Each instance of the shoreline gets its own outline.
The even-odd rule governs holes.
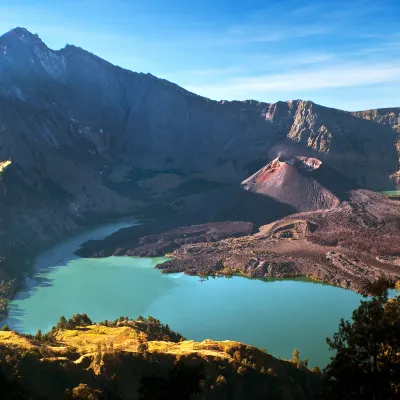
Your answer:
[[[155,262],[161,263],[163,259],[145,261],[147,268],[145,275],[149,279],[141,280],[141,268],[136,268],[141,261],[124,257],[113,257],[108,260],[77,260],[71,263],[71,268],[59,268],[51,269],[42,276],[44,283],[48,282],[53,288],[38,287],[32,294],[24,293],[10,308],[10,318],[6,322],[12,330],[33,334],[40,328],[44,333],[63,315],[68,318],[76,312],[86,312],[97,320],[112,319],[118,314],[133,317],[140,315],[152,315],[178,328],[187,337],[191,337],[195,340],[203,340],[208,338],[221,340],[232,339],[263,347],[271,347],[272,354],[289,357],[288,349],[297,347],[297,337],[290,338],[288,346],[280,346],[274,333],[270,340],[261,339],[263,334],[254,336],[244,327],[240,328],[240,311],[245,304],[249,310],[260,310],[254,315],[265,312],[264,321],[256,324],[258,332],[262,332],[265,325],[276,318],[280,321],[280,314],[287,324],[291,320],[285,316],[292,312],[293,304],[288,308],[288,304],[295,300],[294,293],[303,293],[304,304],[321,309],[318,298],[325,297],[324,302],[329,302],[328,298],[337,298],[334,314],[322,317],[321,327],[329,323],[333,328],[314,338],[322,339],[336,327],[335,322],[353,307],[339,306],[345,298],[360,303],[355,294],[305,280],[301,278],[272,279],[268,280],[236,276],[224,279],[208,279],[203,285],[197,277],[191,277],[180,274],[164,277],[154,268]],[[223,316],[233,323],[231,331],[227,332],[220,326],[216,330],[206,322],[215,318],[219,319]],[[202,303],[200,315],[205,324],[200,333],[190,315]],[[276,299],[286,299],[290,295],[291,300],[282,302],[282,309],[268,306]],[[104,293],[105,287],[109,287],[109,296],[121,299],[109,301]],[[77,288],[85,288],[88,284],[96,288],[85,293]],[[296,316],[309,307],[300,304]],[[145,301],[141,297],[141,291],[158,295],[145,295]],[[69,295],[77,294],[76,300],[71,302]],[[255,321],[248,320],[245,326],[250,326]],[[170,291],[160,290],[160,287],[174,289]],[[180,308],[181,317],[176,318],[176,313]],[[147,304],[154,304],[151,308],[147,310]],[[124,266],[124,270],[112,267]],[[187,305],[181,306],[183,300]],[[233,300],[231,294],[238,299]],[[79,285],[80,280],[85,283]],[[39,307],[43,303],[43,310]]]
[[[45,259],[56,249],[61,246],[69,245],[73,250],[69,251],[69,255],[65,255],[60,259],[51,264],[64,263],[67,258],[79,258],[74,252],[78,249],[87,241],[82,238],[86,235],[90,234],[93,239],[93,236],[98,239],[107,237],[118,231],[134,226],[132,223],[137,222],[136,226],[140,224],[139,219],[130,216],[125,218],[118,218],[109,220],[107,224],[98,224],[91,226],[86,229],[84,228],[75,234],[68,237],[44,249],[42,249],[36,252],[25,272],[19,277],[12,278],[17,282],[14,287],[5,300],[7,301],[5,312],[0,314],[0,323],[8,317],[8,306],[9,302],[16,298],[21,289],[27,288],[27,279],[34,279],[34,275],[43,269],[53,266],[51,265],[43,266],[43,262],[48,263]],[[109,227],[118,224],[124,224],[121,226],[108,232],[101,233]],[[28,285],[28,290],[32,289]],[[98,234],[101,234],[100,238]]]
[[[352,290],[363,295],[368,294],[366,287],[382,275],[397,281],[400,277],[400,231],[398,227],[400,223],[400,203],[380,194],[365,190],[352,191],[348,201],[332,209],[311,211],[292,215],[260,227],[258,232],[254,232],[254,226],[242,221],[187,225],[189,221],[176,218],[153,221],[141,229],[128,229],[118,232],[103,240],[93,240],[86,243],[75,253],[83,257],[102,257],[111,255],[144,256],[154,257],[166,255],[172,259],[156,267],[166,273],[182,272],[189,275],[207,276],[240,274],[244,276],[258,278],[271,278],[304,276],[317,282]]]
[[[24,276],[18,281],[6,300],[10,301],[18,294],[25,280],[43,266],[49,266],[48,258],[53,249],[70,242],[69,257],[95,258],[112,256],[169,257],[168,261],[155,267],[163,273],[183,272],[188,275],[206,276],[240,276],[259,279],[304,277],[315,282],[351,290],[362,295],[368,295],[365,286],[382,275],[399,280],[400,252],[400,233],[395,224],[400,221],[400,204],[386,197],[364,190],[353,191],[349,201],[334,209],[295,214],[261,227],[257,233],[252,223],[243,221],[212,222],[195,225],[196,219],[172,215],[157,219],[144,216],[139,223],[137,215],[108,219],[107,223],[83,228],[79,233],[37,253]],[[65,256],[60,260],[56,258],[49,264],[56,265],[65,261]],[[376,226],[377,219],[390,220],[392,224],[384,223]],[[360,220],[365,226],[358,228]],[[8,315],[2,314],[0,320],[4,319]],[[103,233],[95,235],[96,230]],[[381,236],[383,240],[375,240]]]
[[[342,289],[351,291],[363,296],[367,297],[371,295],[371,294],[364,290],[358,290],[355,288],[350,287],[346,287],[321,280],[315,278],[315,277],[303,274],[297,274],[277,275],[265,277],[261,276],[254,276],[250,274],[246,274],[240,271],[241,270],[224,272],[225,271],[216,271],[213,273],[205,274],[200,272],[196,273],[189,273],[186,271],[167,271],[159,267],[166,262],[171,261],[169,260],[164,262],[156,265],[155,268],[160,270],[161,273],[170,274],[178,273],[182,273],[189,276],[196,276],[202,278],[206,280],[209,278],[228,278],[236,277],[245,278],[251,280],[257,280],[267,282],[272,281],[283,280],[302,280],[309,283],[318,284]],[[165,257],[172,259],[170,255],[166,254]]]

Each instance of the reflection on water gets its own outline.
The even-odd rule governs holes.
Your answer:
[[[28,299],[37,292],[41,288],[51,287],[53,284],[53,278],[51,272],[57,271],[60,267],[65,266],[72,261],[80,258],[73,253],[86,241],[102,239],[121,229],[137,225],[138,221],[134,219],[120,221],[86,231],[73,237],[63,241],[51,248],[43,252],[37,256],[34,265],[34,269],[37,273],[32,277],[26,277],[24,288],[18,292],[9,305],[9,314],[6,320],[1,321],[14,329],[23,332],[31,332],[24,325],[21,319],[26,313],[23,307],[19,306],[19,302]]]
[[[28,281],[27,288],[11,302],[9,318],[6,322],[12,328],[25,332],[34,333],[39,329],[46,332],[56,323],[61,315],[68,317],[75,313],[86,313],[95,321],[126,316],[134,318],[140,315],[152,315],[190,339],[201,340],[208,338],[220,340],[231,339],[266,348],[272,355],[289,358],[294,348],[298,348],[302,357],[308,357],[312,365],[324,366],[330,360],[325,338],[335,332],[341,317],[350,318],[352,310],[359,304],[360,296],[353,292],[300,279],[282,280],[254,280],[241,277],[200,279],[182,274],[163,274],[153,267],[165,259],[161,258],[114,257],[99,259],[83,259],[73,256],[73,252],[85,238],[65,243],[40,256],[37,263],[38,271],[34,278]]]

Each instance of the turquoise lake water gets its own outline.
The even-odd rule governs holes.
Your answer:
[[[46,332],[56,323],[61,315],[68,317],[75,313],[87,313],[92,320],[99,321],[125,316],[134,318],[140,315],[152,315],[189,339],[198,340],[210,339],[221,340],[235,340],[265,348],[274,356],[289,358],[294,348],[299,348],[301,357],[308,358],[311,365],[325,366],[329,360],[329,351],[324,339],[336,331],[341,317],[350,318],[353,310],[358,306],[361,296],[346,290],[299,279],[262,281],[242,277],[201,279],[180,274],[163,274],[153,267],[165,259],[158,258],[113,257],[98,259],[83,259],[73,255],[80,243],[90,238],[102,238],[116,230],[133,223],[118,223],[79,236],[58,245],[39,256],[36,262],[37,273],[31,278],[27,278],[26,288],[20,292],[10,304],[9,316],[5,322],[13,329],[28,333],[34,333],[39,329]]]
[[[390,191],[385,191],[381,193],[383,193],[389,195],[400,195],[400,190],[392,190]]]

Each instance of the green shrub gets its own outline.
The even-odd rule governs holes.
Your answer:
[[[322,373],[321,369],[317,366],[315,366],[311,369],[311,373],[312,372],[316,374],[321,375]]]
[[[140,343],[138,346],[137,351],[141,353],[144,353],[148,351],[148,344],[146,343]]]
[[[267,373],[268,375],[272,376],[276,376],[276,374],[272,368],[268,368]]]
[[[243,376],[245,373],[246,375],[247,369],[247,368],[243,366],[241,366],[237,369],[237,373]]]

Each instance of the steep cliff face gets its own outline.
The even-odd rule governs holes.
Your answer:
[[[395,108],[388,108],[373,110],[369,110],[351,113],[360,118],[367,120],[372,120],[381,124],[386,124],[392,127],[397,133],[397,137],[395,141],[395,147],[397,151],[398,156],[398,160],[397,171],[390,176],[390,180],[394,183],[397,188],[400,188],[400,107]]]
[[[387,108],[372,110],[361,111],[352,113],[354,116],[368,120],[372,120],[379,123],[384,124],[388,124],[398,128],[400,127],[400,107],[393,108]]]
[[[5,230],[13,229],[5,247],[21,242],[33,245],[53,240],[77,229],[79,224],[110,216],[121,215],[142,210],[144,203],[165,201],[165,191],[174,198],[193,193],[186,187],[200,182],[208,190],[213,185],[239,185],[242,180],[273,159],[280,152],[305,156],[315,156],[364,187],[376,189],[390,189],[400,184],[397,179],[398,161],[396,134],[391,125],[363,119],[349,113],[298,100],[271,104],[254,101],[212,101],[189,92],[174,84],[147,74],[141,74],[121,69],[79,48],[69,45],[58,51],[51,50],[35,35],[22,28],[17,28],[0,37],[0,162],[10,159],[13,167],[3,175],[0,220]],[[167,190],[158,190],[154,185],[173,171],[174,184]],[[183,200],[188,208],[203,203],[202,197]],[[228,196],[220,196],[225,203]]]

